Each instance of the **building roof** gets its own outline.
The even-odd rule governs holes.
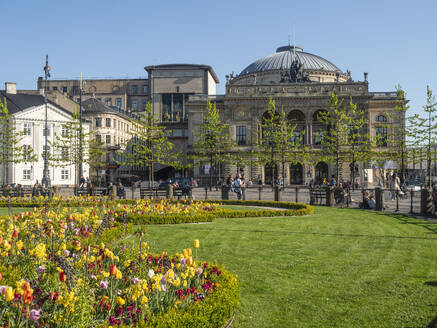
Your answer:
[[[303,70],[313,70],[335,72],[343,73],[339,68],[329,61],[319,56],[309,53],[303,52],[303,48],[291,46],[284,46],[278,48],[275,53],[272,54],[257,60],[241,71],[240,75],[242,75],[266,71],[286,70],[290,69],[291,64],[294,59],[297,59],[303,66]]]
[[[204,69],[208,70],[211,75],[217,84],[218,82],[219,84],[219,80],[215,72],[212,67],[208,65],[196,64],[164,64],[160,65],[157,65],[147,66],[143,68],[149,73],[150,76],[150,71],[157,69],[166,70],[172,70],[179,69],[183,70],[198,69]]]
[[[11,115],[31,107],[40,106],[44,104],[44,96],[37,94],[31,94],[17,93],[15,94],[11,93],[7,93],[3,90],[0,90],[0,100],[6,99],[8,111]],[[62,110],[71,115],[71,112],[64,108],[49,100],[48,99],[48,103]]]
[[[109,106],[105,105],[102,101],[93,97],[83,101],[82,104],[83,111],[85,114],[88,113],[108,113],[117,114],[127,119],[131,119],[133,116],[126,112],[118,109],[117,107]]]

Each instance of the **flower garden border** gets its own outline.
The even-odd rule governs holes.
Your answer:
[[[263,207],[269,207],[269,209],[261,209],[256,211],[244,210],[218,209],[214,211],[191,215],[181,214],[176,214],[166,215],[129,213],[124,215],[123,209],[118,210],[117,220],[120,222],[126,222],[134,224],[171,224],[194,223],[202,223],[211,222],[219,218],[236,218],[259,217],[273,217],[296,216],[301,216],[314,214],[314,206],[299,203],[287,202],[255,201],[241,201],[231,200],[221,201],[211,200],[210,203],[226,205],[241,205]]]

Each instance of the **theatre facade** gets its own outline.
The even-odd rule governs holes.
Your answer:
[[[146,66],[147,78],[123,79],[83,79],[86,83],[82,91],[82,102],[92,97],[117,111],[133,113],[143,110],[147,101],[151,102],[155,116],[167,130],[167,136],[175,146],[175,150],[184,154],[193,153],[194,133],[202,122],[202,115],[208,100],[216,103],[222,120],[229,128],[229,135],[237,145],[233,152],[239,154],[250,151],[259,141],[259,124],[265,112],[270,98],[275,100],[277,109],[283,107],[288,119],[297,125],[296,134],[308,149],[321,149],[319,133],[323,127],[317,120],[318,112],[328,110],[328,99],[332,91],[348,102],[351,96],[353,102],[364,109],[367,121],[367,133],[388,140],[391,132],[390,126],[404,125],[404,118],[394,122],[391,114],[397,104],[396,92],[369,92],[368,73],[364,73],[362,81],[353,81],[349,71],[343,71],[327,59],[305,51],[301,48],[288,45],[279,48],[273,53],[251,63],[239,73],[226,76],[226,94],[216,95],[216,86],[220,81],[211,65],[196,64],[169,64]],[[193,168],[177,171],[172,166],[155,165],[155,178],[163,180],[178,175],[194,177],[204,183],[209,183],[209,173],[213,174],[215,182],[231,174],[244,173],[245,178],[255,182],[270,183],[271,175],[283,174],[275,168],[254,163],[249,165],[245,163],[210,167],[204,163],[195,163]],[[334,164],[321,161],[313,163],[286,164],[284,185],[298,185],[331,177],[337,171]],[[72,101],[75,109],[79,99],[80,80],[50,80],[48,85],[49,95],[54,94],[53,102],[63,98]],[[374,183],[378,171],[373,163],[360,163],[352,169],[361,182]],[[110,129],[116,128],[109,124],[106,135],[100,136],[110,148],[119,147],[119,139],[112,138]],[[340,170],[343,180],[352,180],[350,163],[344,163]],[[144,179],[149,175],[145,172],[129,172]],[[44,87],[42,77],[38,81],[38,91]],[[89,120],[101,120],[100,113]],[[116,178],[122,172],[118,169],[114,174]],[[187,161],[185,155],[181,159]]]
[[[188,131],[195,131],[202,121],[202,113],[205,109],[207,101],[215,102],[224,123],[229,126],[229,134],[237,145],[235,153],[249,152],[256,144],[254,139],[259,141],[259,125],[267,108],[270,97],[275,100],[277,109],[283,107],[288,119],[298,126],[295,131],[300,137],[304,145],[310,149],[321,149],[319,131],[324,128],[317,119],[318,112],[328,110],[329,95],[334,92],[347,103],[351,96],[353,102],[365,110],[365,115],[368,122],[366,129],[369,134],[374,137],[378,135],[380,140],[387,140],[390,133],[388,125],[397,126],[403,123],[404,118],[394,122],[391,114],[397,104],[396,92],[369,92],[367,73],[363,73],[363,81],[353,81],[349,71],[344,72],[331,62],[319,56],[303,51],[301,47],[286,46],[278,48],[276,52],[251,63],[236,76],[232,74],[226,77],[226,93],[222,95],[191,95],[187,103],[188,109]],[[299,185],[332,177],[336,172],[336,166],[332,163],[322,161],[309,164],[304,162],[296,164],[289,163],[285,166],[284,185]],[[244,173],[245,178],[255,182],[270,183],[271,170],[274,170],[274,176],[281,174],[280,168],[248,163],[227,165],[220,169],[222,177],[232,174]],[[376,181],[378,173],[373,163],[357,163],[355,167],[344,162],[340,170],[342,181],[352,180],[352,170],[361,183],[371,184]],[[206,181],[211,169],[214,176],[218,177],[218,169],[203,165],[196,165],[192,173],[195,177]],[[193,133],[189,133],[187,150],[191,152],[194,141]],[[387,147],[387,143],[383,143],[380,147]]]

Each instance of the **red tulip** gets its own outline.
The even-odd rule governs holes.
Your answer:
[[[59,275],[60,279],[61,282],[65,282],[67,277],[66,276],[64,272],[62,270]]]
[[[110,267],[110,275],[115,275],[116,273],[116,266],[113,264],[111,264]]]
[[[18,237],[18,231],[16,230],[14,230],[12,234],[12,238],[14,238],[14,239]]]

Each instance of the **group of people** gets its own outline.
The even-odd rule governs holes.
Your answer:
[[[116,194],[119,199],[126,199],[126,191],[120,179],[116,185]],[[114,186],[112,182],[109,182],[107,189],[106,195],[112,195],[113,187]]]
[[[173,184],[174,191],[175,190],[181,190],[182,194],[182,196],[185,196],[190,197],[191,195],[192,186],[187,182],[189,181],[185,181],[185,183],[181,185],[176,180]]]
[[[339,187],[340,185],[345,189],[352,189],[352,182],[350,181],[345,181],[337,182],[337,181],[334,175],[333,175],[329,181],[326,177],[319,179],[315,181],[311,180],[309,183],[310,188],[318,186],[335,187]],[[356,190],[360,188],[360,183],[358,178],[356,178],[354,182],[354,186]]]
[[[244,175],[238,173],[234,179],[230,174],[226,181],[226,185],[227,185],[229,191],[234,192],[236,193],[238,201],[242,199],[245,200],[245,192],[246,184],[245,180]]]
[[[369,191],[365,191],[363,195],[363,202],[359,204],[359,207],[363,209],[375,209],[376,205],[375,198],[373,193],[369,193]]]

